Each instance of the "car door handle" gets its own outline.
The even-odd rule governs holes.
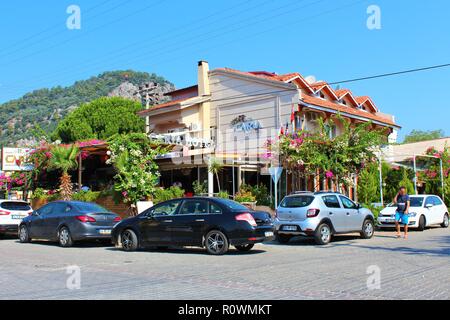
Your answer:
[[[329,212],[329,215],[333,215],[333,212]]]
[[[199,222],[203,222],[206,220],[204,219],[197,219],[194,221]]]
[[[168,223],[170,223],[174,221],[172,220],[163,220],[163,222]]]
[[[348,212],[345,214],[348,216],[351,214]]]

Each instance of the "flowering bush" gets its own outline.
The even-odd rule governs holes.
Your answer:
[[[162,153],[167,151],[162,146],[154,142],[150,141],[146,135],[142,133],[133,133],[131,134],[115,135],[108,141],[110,150],[107,163],[113,165],[117,171],[115,178],[115,190],[121,192],[126,203],[134,204],[138,201],[150,198],[154,195],[160,174],[158,171],[158,167],[155,162],[155,158]]]
[[[448,146],[445,146],[443,150],[440,151],[433,147],[428,148],[425,153],[425,155],[435,157],[433,158],[418,157],[416,161],[420,161],[422,166],[428,168],[418,173],[418,180],[425,183],[425,192],[427,193],[440,195],[444,192],[446,203],[450,205],[450,150]],[[442,161],[442,171],[444,182],[444,190],[442,190],[441,179],[441,159]]]
[[[352,126],[340,116],[336,117],[343,125],[343,129],[341,134],[335,137],[331,137],[331,128],[330,124],[334,124],[335,120],[331,120],[326,124],[321,120],[319,120],[319,130],[312,132],[302,131],[281,135],[277,141],[269,141],[266,143],[267,149],[266,158],[274,160],[278,159],[288,170],[292,171],[304,176],[319,174],[328,180],[337,179],[340,183],[349,184],[351,175],[359,172],[367,164],[376,160],[375,152],[381,143],[384,136],[381,131],[373,130],[370,122],[359,124]]]
[[[4,173],[0,175],[0,189],[5,189],[9,191],[13,189],[21,188],[25,186],[27,184],[29,173],[15,172],[9,176],[5,175]]]

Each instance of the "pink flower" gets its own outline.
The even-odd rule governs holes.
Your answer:
[[[129,194],[125,191],[122,192],[123,197],[127,197],[128,195]]]
[[[82,160],[84,160],[88,158],[89,156],[89,152],[85,151],[83,151],[82,150],[81,155]]]
[[[271,152],[267,152],[262,156],[267,159],[268,159],[272,157],[272,153]]]
[[[334,173],[330,170],[326,171],[325,175],[327,179],[330,179],[334,177]]]

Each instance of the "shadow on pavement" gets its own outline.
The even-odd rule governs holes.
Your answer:
[[[109,242],[111,241],[77,241],[79,242],[75,242],[73,246],[69,248],[64,248],[62,249],[79,248],[95,248],[108,247],[112,247],[113,245]],[[28,244],[35,245],[54,247],[60,247],[58,243],[57,242],[41,240],[34,240]],[[14,241],[19,244],[21,244],[19,240]]]
[[[191,255],[195,254],[202,255],[209,255],[205,249],[193,247],[171,247],[167,248],[155,248],[141,249],[136,252],[149,253],[156,253],[179,254],[187,254]],[[264,253],[267,251],[258,249],[253,249],[247,252],[243,252],[233,249],[231,246],[230,249],[224,256],[235,255],[251,255]],[[120,248],[110,247],[105,250],[116,251],[122,251]]]
[[[312,237],[305,237],[303,236],[293,237],[288,243],[284,244],[280,243],[276,241],[267,242],[265,243],[269,245],[286,246],[314,246],[326,248],[335,243],[360,239],[362,238],[357,234],[351,235],[347,235],[343,234],[345,235],[337,235],[333,237],[332,242],[328,245],[323,246],[317,245]],[[350,245],[356,242],[351,242],[347,244],[341,244],[344,245]]]
[[[450,257],[450,235],[446,236],[436,236],[426,241],[431,242],[442,244],[436,248],[429,248],[429,246],[415,247],[408,247],[403,245],[407,245],[410,238],[407,240],[399,237],[398,242],[393,242],[394,244],[397,243],[403,246],[384,246],[376,245],[378,246],[368,245],[363,245],[359,244],[354,247],[373,250],[378,251],[387,251],[406,254],[411,255],[426,255],[437,256]],[[337,247],[343,244],[336,244]]]

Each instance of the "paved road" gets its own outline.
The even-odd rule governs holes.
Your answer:
[[[14,239],[0,240],[0,299],[324,299],[450,299],[450,229],[433,228],[422,232],[412,232],[408,240],[393,238],[393,232],[378,232],[372,240],[362,240],[355,236],[340,236],[330,245],[324,247],[316,246],[308,239],[295,239],[288,245],[280,245],[273,243],[258,245],[251,253],[239,253],[233,250],[225,256],[218,257],[206,255],[201,249],[173,249],[162,251],[147,251],[128,253],[96,244],[85,244],[72,248],[63,248],[47,243],[20,244]],[[66,267],[72,265],[80,266],[81,273],[80,289],[67,289],[66,283],[69,276]],[[367,282],[369,275],[373,281],[368,281],[376,288],[368,289]],[[379,289],[377,289],[377,271],[380,271]]]

